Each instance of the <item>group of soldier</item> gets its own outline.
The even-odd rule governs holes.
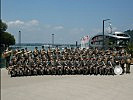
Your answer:
[[[59,48],[55,48],[55,49],[48,48],[46,51],[43,45],[40,51],[36,46],[34,50],[35,51],[31,51],[27,50],[27,48],[19,50],[14,51],[11,59],[7,68],[8,70],[8,74],[12,75],[10,76],[12,77],[19,76],[23,76],[42,75],[75,75],[79,74],[86,75],[99,75],[97,74],[104,75],[114,75],[114,70],[115,66],[120,66],[122,69],[122,74],[126,73],[130,73],[130,54],[127,53],[125,49],[122,49],[118,51],[114,50],[98,50],[97,48],[93,49],[68,48],[64,48],[64,50],[60,50]]]

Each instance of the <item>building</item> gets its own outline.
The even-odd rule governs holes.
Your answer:
[[[108,33],[104,35],[104,46],[105,48],[112,47],[117,47],[115,48],[119,47],[117,48],[122,47],[126,47],[128,43],[130,40],[130,36],[128,34],[121,32],[111,32],[113,33]],[[100,48],[104,47],[103,46],[103,33],[99,33],[101,34],[98,34],[90,38],[89,42],[89,46],[95,48],[95,47]]]

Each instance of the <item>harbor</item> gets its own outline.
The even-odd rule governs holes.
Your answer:
[[[101,2],[100,0],[4,0],[0,0],[1,13],[0,22],[0,83],[1,93],[0,100],[133,100],[133,23],[132,21],[133,17],[133,13],[131,13],[133,10],[133,0],[121,0],[121,2],[118,0],[105,0]]]

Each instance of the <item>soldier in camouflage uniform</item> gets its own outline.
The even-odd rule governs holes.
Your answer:
[[[126,66],[126,73],[130,73],[130,69],[131,61],[131,57],[128,53],[127,55]]]

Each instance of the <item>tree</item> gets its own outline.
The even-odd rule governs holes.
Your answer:
[[[1,35],[2,39],[1,37],[1,44],[3,44],[7,47],[11,45],[14,45],[15,44],[15,40],[14,36],[7,32],[3,32]]]
[[[131,54],[132,59],[133,57],[133,43],[129,43],[127,47],[127,51],[130,55]]]
[[[130,42],[133,42],[133,30],[128,30],[124,32],[129,35],[130,35],[131,39],[130,37]]]
[[[131,39],[130,37],[130,42],[128,43],[127,48],[128,53],[130,53],[133,58],[133,30],[128,30],[124,32],[129,35],[130,35]]]
[[[0,22],[0,31],[1,33],[6,31],[8,27],[7,27],[6,23],[3,23],[1,19]]]
[[[0,22],[0,49],[1,47],[0,52],[0,57],[2,53],[6,46],[7,47],[11,45],[14,45],[15,44],[15,40],[14,36],[7,32],[6,32],[8,25],[7,27],[6,23],[3,23],[1,19]]]
[[[3,23],[1,19],[0,21],[0,46],[5,45],[6,47],[10,45],[14,45],[15,44],[15,40],[14,36],[7,32],[6,33],[7,27],[6,23]]]

